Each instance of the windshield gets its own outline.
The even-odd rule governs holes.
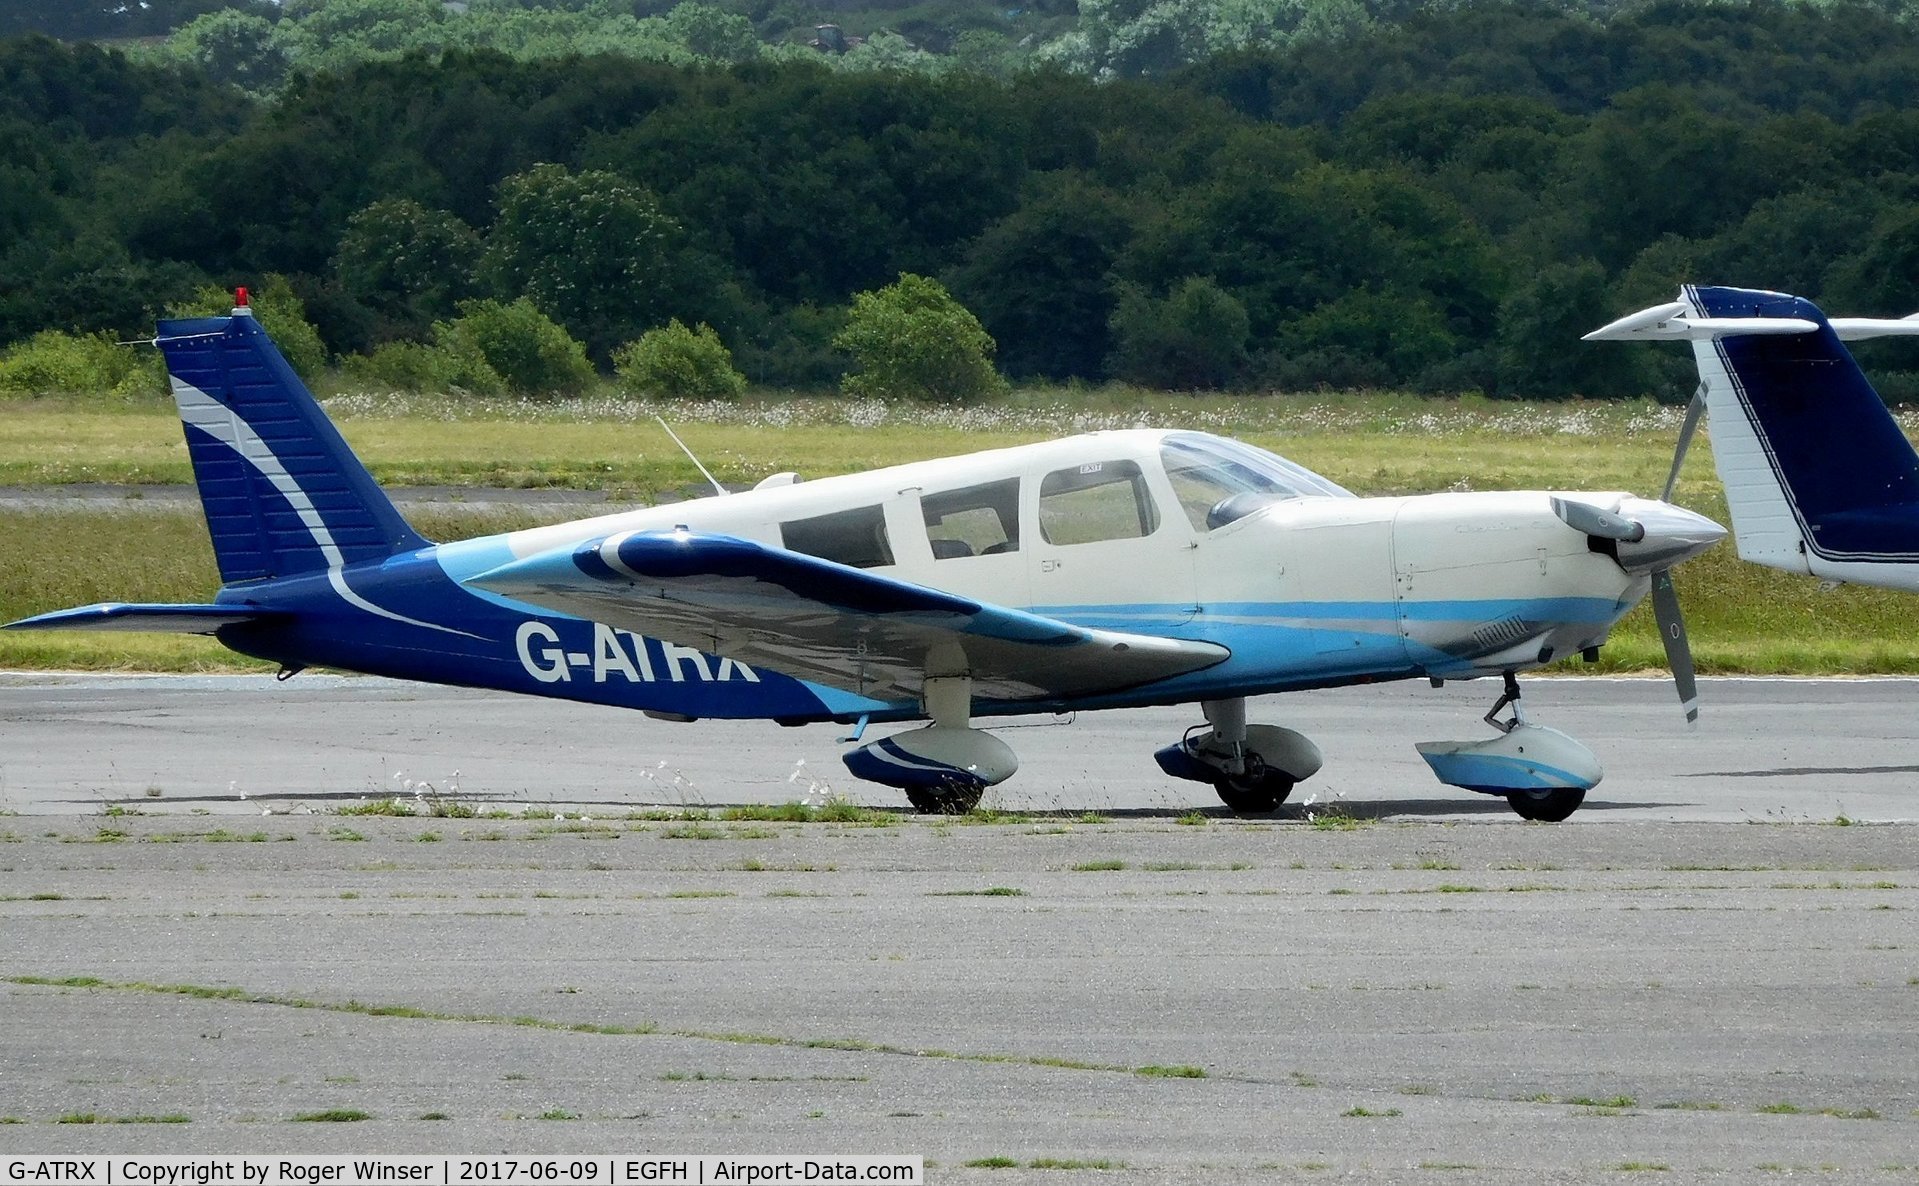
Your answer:
[[[1261,503],[1304,496],[1353,497],[1350,492],[1325,478],[1267,451],[1226,438],[1200,433],[1177,433],[1165,437],[1160,453],[1171,485],[1195,530],[1208,531],[1223,524],[1212,512],[1223,502],[1244,495],[1256,496]]]

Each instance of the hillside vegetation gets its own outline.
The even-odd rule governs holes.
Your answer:
[[[1607,12],[1534,4],[1302,7],[1289,27],[1247,16],[1274,6],[1081,4],[1077,15],[1018,10],[1037,25],[1019,54],[986,60],[960,31],[942,53],[886,62],[812,51],[771,28],[775,11],[802,33],[822,10],[789,3],[754,10],[591,3],[558,12],[476,0],[463,15],[411,0],[291,0],[281,11],[215,11],[134,52],[25,36],[0,45],[0,348],[47,330],[144,337],[160,312],[206,306],[209,286],[279,284],[288,316],[311,322],[319,364],[343,364],[363,388],[484,389],[473,327],[524,300],[578,343],[603,374],[622,345],[673,321],[712,328],[746,381],[761,389],[829,389],[848,373],[846,317],[855,300],[911,274],[937,280],[990,334],[992,360],[1009,379],[1268,391],[1380,388],[1532,397],[1677,395],[1692,383],[1683,353],[1578,344],[1579,333],[1695,280],[1792,289],[1849,315],[1905,314],[1919,308],[1919,33],[1897,8],[1859,4],[1647,4]],[[242,78],[189,38],[244,18],[284,68]],[[1893,400],[1919,395],[1911,347],[1873,342],[1862,354]],[[69,372],[0,361],[0,386],[31,395]]]

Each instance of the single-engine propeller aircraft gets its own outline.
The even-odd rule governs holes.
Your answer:
[[[1525,819],[1564,820],[1602,776],[1597,758],[1575,739],[1522,717],[1516,673],[1596,647],[1656,580],[1725,535],[1716,523],[1668,503],[1619,493],[1461,493],[1363,499],[1272,453],[1202,432],[1110,431],[800,483],[781,474],[748,491],[458,542],[430,544],[402,519],[250,314],[242,295],[230,317],[162,321],[158,329],[224,587],[211,604],[102,604],[38,615],[9,626],[197,632],[295,673],[308,665],[630,707],[660,719],[765,718],[787,725],[878,722],[931,722],[851,749],[843,760],[855,776],[902,789],[920,811],[965,811],[1018,766],[1010,746],[973,723],[983,717],[1196,702],[1204,719],[1154,755],[1167,775],[1211,784],[1235,812],[1270,812],[1323,762],[1316,744],[1292,729],[1247,721],[1248,696],[1384,680],[1501,678],[1504,692],[1486,717],[1494,738],[1418,746],[1442,783],[1504,797]],[[1676,601],[1654,601],[1690,716],[1691,664]]]
[[[1691,342],[1701,379],[1684,423],[1673,472],[1675,477],[1702,413],[1711,421],[1713,458],[1728,499],[1739,555],[1745,560],[1830,581],[1919,590],[1919,456],[1843,343],[1848,340],[1919,334],[1919,313],[1903,319],[1827,318],[1808,300],[1781,293],[1723,287],[1686,286],[1677,300],[1626,316],[1586,335],[1586,340],[1682,340]]]

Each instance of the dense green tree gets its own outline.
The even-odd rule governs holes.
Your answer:
[[[201,16],[178,29],[168,41],[168,49],[201,69],[211,79],[257,92],[270,90],[284,79],[289,64],[283,44],[275,38],[274,22],[256,13],[231,8]]]
[[[1581,335],[1619,316],[1619,307],[1610,295],[1603,267],[1589,258],[1570,263],[1549,265],[1518,284],[1499,310],[1500,394],[1518,398],[1559,398],[1577,395],[1602,397],[1632,394],[1646,390],[1634,371],[1640,352],[1607,349],[1604,344],[1581,343]]]
[[[487,237],[481,269],[493,291],[527,296],[600,356],[675,312],[676,266],[686,247],[681,227],[661,211],[652,193],[611,173],[591,171],[576,174],[559,165],[545,164],[503,181],[499,191],[500,212]]]
[[[142,0],[138,3],[118,3],[111,0],[0,0],[0,38],[35,32],[68,41],[123,39],[159,36],[208,12],[231,7],[265,8],[272,0]]]
[[[328,0],[296,10],[278,26],[276,40],[289,58],[305,71],[342,70],[366,60],[395,57],[412,50],[438,50],[453,43],[447,28],[448,12],[440,0]]]
[[[1131,216],[1119,196],[1073,173],[1048,182],[1026,204],[985,231],[968,249],[965,258],[950,278],[954,294],[976,313],[999,347],[1001,369],[1014,377],[1101,378],[1112,345],[1109,323],[1117,300],[1110,274],[1132,232]]]
[[[434,322],[452,316],[459,301],[473,295],[473,275],[482,251],[479,237],[464,223],[446,211],[429,209],[408,198],[377,201],[350,217],[332,265],[343,292],[378,315],[380,322],[372,335],[377,338],[422,337]]]
[[[1207,277],[1188,277],[1164,297],[1154,298],[1134,285],[1122,286],[1110,323],[1114,349],[1108,368],[1115,377],[1144,386],[1182,390],[1218,389],[1231,385],[1248,362],[1248,316],[1243,304]]]

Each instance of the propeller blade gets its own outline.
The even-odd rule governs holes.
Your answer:
[[[1678,440],[1673,464],[1660,501],[1670,503],[1691,441],[1705,407],[1706,384],[1702,381],[1695,391],[1687,408]]]
[[[1695,667],[1677,594],[1673,583],[1670,569],[1661,569],[1653,574],[1651,590],[1656,620],[1674,681],[1688,724],[1696,724],[1699,712]]]

